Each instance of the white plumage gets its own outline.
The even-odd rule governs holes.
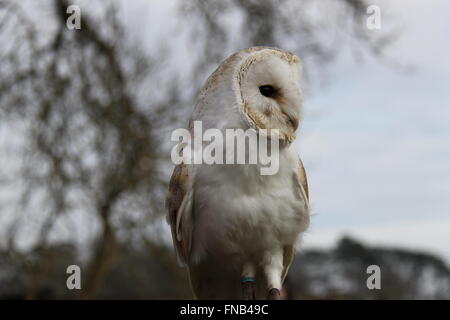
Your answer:
[[[188,266],[192,287],[197,297],[211,299],[217,298],[230,299],[243,297],[241,277],[256,279],[257,298],[267,297],[276,298],[295,252],[295,245],[309,224],[308,192],[305,171],[293,144],[300,119],[302,96],[300,88],[300,60],[293,54],[274,48],[258,47],[240,51],[224,61],[209,78],[201,91],[198,103],[190,120],[189,129],[193,129],[193,121],[202,121],[203,129],[215,128],[223,132],[227,129],[279,129],[279,171],[273,175],[261,175],[261,164],[215,164],[179,165],[175,169],[171,180],[166,204],[175,247],[180,262]]]

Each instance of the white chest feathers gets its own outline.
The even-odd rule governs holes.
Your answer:
[[[280,165],[278,173],[274,175],[261,175],[259,165],[231,165],[199,166],[196,170],[196,175],[194,206],[195,229],[192,247],[192,256],[194,261],[199,261],[206,254],[225,256],[255,255],[285,246],[295,244],[300,235],[309,226],[309,212],[308,205],[303,193],[299,191],[297,174],[298,156],[290,147],[280,151]]]

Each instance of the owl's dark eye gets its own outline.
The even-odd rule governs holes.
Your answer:
[[[259,87],[260,93],[264,96],[268,97],[272,97],[275,96],[276,92],[276,90],[273,86],[269,85],[263,85]]]

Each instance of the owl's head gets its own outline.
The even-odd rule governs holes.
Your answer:
[[[301,62],[298,57],[290,53],[274,48],[252,48],[247,50],[248,54],[244,55],[240,62],[235,66],[233,78],[233,88],[239,108],[250,127],[257,129],[267,129],[270,133],[272,129],[279,129],[279,139],[290,144],[294,139],[299,125],[302,105],[302,95],[300,83]]]

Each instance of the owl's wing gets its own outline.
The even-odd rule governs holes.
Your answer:
[[[284,282],[286,276],[290,266],[292,263],[294,259],[295,255],[295,249],[294,245],[288,245],[283,248],[283,263],[282,282]]]
[[[300,158],[299,159],[299,165],[295,175],[297,191],[300,195],[306,202],[306,203],[309,208],[309,193],[307,180],[306,171]],[[290,266],[293,261],[295,254],[295,249],[294,245],[288,245],[283,248],[283,264],[282,281],[284,281]]]
[[[306,171],[300,158],[299,159],[299,166],[297,171],[298,177],[298,183],[301,188],[300,192],[304,195],[304,198],[307,203],[309,200],[309,193],[307,180]]]
[[[183,163],[175,167],[170,181],[168,193],[166,199],[167,221],[171,227],[172,237],[174,246],[178,260],[181,265],[186,265],[189,260],[191,245],[193,225],[193,215],[192,211],[193,207],[193,190],[190,176],[186,165]]]

